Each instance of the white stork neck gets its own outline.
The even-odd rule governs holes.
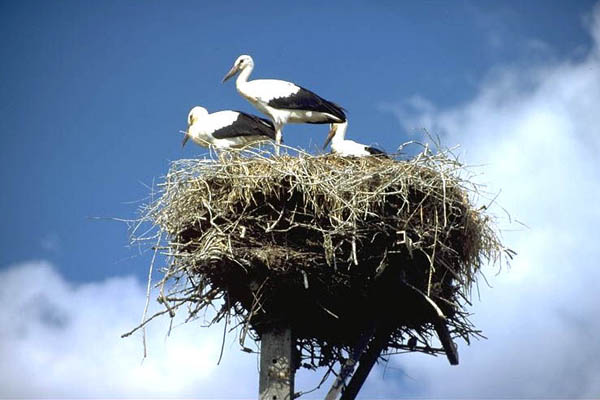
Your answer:
[[[340,123],[334,124],[337,126],[335,135],[333,136],[332,140],[332,144],[339,144],[343,142],[344,142],[347,128],[347,122],[342,122],[344,123]]]
[[[242,70],[239,74],[236,81],[236,87],[239,89],[241,85],[242,85],[247,82],[249,77],[253,70],[254,66],[253,64],[249,64],[243,69]]]

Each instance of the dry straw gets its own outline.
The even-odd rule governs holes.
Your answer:
[[[215,308],[213,323],[225,320],[231,328],[237,327],[242,348],[248,336],[257,339],[264,330],[277,326],[291,326],[298,342],[301,365],[305,367],[329,366],[346,357],[364,331],[375,324],[393,327],[393,333],[384,349],[386,354],[413,350],[437,355],[444,350],[435,346],[433,326],[428,306],[414,294],[414,290],[427,295],[445,314],[452,337],[468,341],[481,334],[468,320],[471,291],[483,265],[500,261],[502,255],[511,253],[500,244],[495,228],[484,207],[476,208],[472,201],[479,187],[468,180],[465,167],[447,150],[433,153],[425,146],[419,154],[408,160],[376,157],[350,158],[332,155],[314,156],[301,152],[296,156],[270,157],[262,153],[229,153],[217,159],[196,159],[175,161],[161,184],[158,198],[144,208],[137,229],[147,222],[155,229],[153,234],[139,235],[136,240],[164,240],[154,249],[167,256],[158,286],[160,292],[158,300],[166,309],[145,320],[137,329],[156,316],[167,313],[173,316],[185,306],[188,320],[204,315],[205,310]]]

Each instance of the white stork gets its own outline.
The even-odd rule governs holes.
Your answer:
[[[275,130],[271,121],[249,114],[243,112],[228,110],[220,111],[209,114],[205,108],[198,106],[192,108],[188,115],[188,127],[183,140],[182,147],[190,138],[200,146],[207,147],[213,146],[218,149],[240,148],[244,146],[262,141],[275,139]]]
[[[323,147],[325,149],[331,141],[331,148],[333,153],[343,156],[354,156],[359,157],[375,155],[386,156],[384,152],[378,149],[350,140],[345,140],[345,135],[347,127],[347,122],[342,123],[335,123],[331,124],[331,129]]]
[[[222,78],[224,82],[239,72],[236,82],[236,87],[239,93],[259,110],[270,117],[274,124],[276,132],[276,142],[280,145],[282,137],[282,126],[287,123],[310,123],[314,124],[341,123],[346,121],[344,110],[336,104],[322,98],[316,94],[293,83],[281,80],[265,79],[247,81],[254,67],[253,59],[248,55],[242,55],[237,58],[229,72]],[[279,153],[278,146],[275,153]]]

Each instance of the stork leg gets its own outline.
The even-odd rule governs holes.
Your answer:
[[[277,124],[275,125],[276,133],[276,140],[275,153],[278,157],[280,154],[280,145],[282,141],[282,126],[281,124]]]

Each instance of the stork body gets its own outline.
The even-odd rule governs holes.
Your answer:
[[[336,104],[322,98],[316,94],[291,82],[271,79],[266,79],[247,81],[254,67],[254,63],[251,57],[247,55],[241,55],[235,62],[231,69],[224,78],[223,82],[240,72],[236,82],[237,92],[272,120],[276,131],[276,143],[281,144],[283,125],[287,123],[310,123],[314,124],[341,123],[346,121],[344,110]]]
[[[331,129],[324,145],[325,149],[331,141],[331,148],[333,153],[343,156],[353,156],[358,157],[378,155],[379,156],[386,156],[385,152],[381,150],[350,140],[345,140],[345,135],[347,127],[347,122],[342,123],[337,123],[331,124]]]
[[[204,147],[208,147],[213,146],[218,149],[240,148],[258,142],[275,139],[275,130],[271,121],[249,114],[242,112],[230,110],[219,111],[209,114],[205,108],[196,105],[188,114],[188,128],[183,141],[182,145],[186,144],[187,140],[191,138],[197,144]]]

